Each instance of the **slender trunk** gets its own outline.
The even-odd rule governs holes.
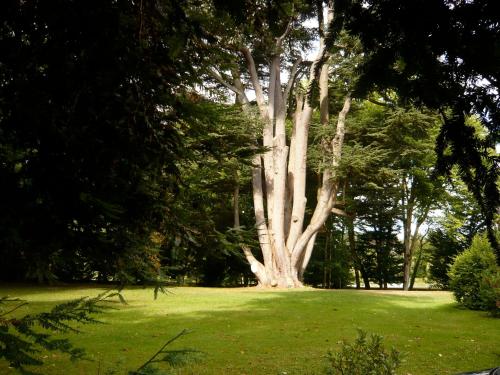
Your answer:
[[[331,289],[333,285],[332,284],[332,245],[330,240],[330,245],[328,251],[328,265],[329,263],[328,272],[328,288]]]
[[[428,233],[428,229],[427,232],[421,236],[420,236],[418,240],[419,242],[419,250],[418,254],[417,259],[413,268],[412,276],[411,277],[409,289],[412,290],[414,286],[415,280],[421,263],[423,252],[423,247],[424,239]],[[424,212],[424,216],[427,216],[429,209],[428,209]],[[416,229],[416,233],[418,233],[417,231]],[[415,233],[415,237],[417,236]]]
[[[323,282],[322,284],[323,288],[326,288],[327,277],[327,273],[328,255],[327,250],[328,252],[328,243],[329,237],[327,234],[325,241],[324,253],[323,260]]]
[[[360,281],[360,277],[358,269],[355,269],[355,281],[356,289],[360,289],[361,288]]]
[[[362,277],[364,285],[364,289],[368,290],[371,289],[370,280],[366,271],[364,267],[363,267],[361,268],[360,269],[361,277]]]
[[[354,216],[347,216],[347,223],[348,235],[349,247],[355,270],[356,289],[360,289],[360,281],[359,274],[361,273],[362,278],[365,285],[365,289],[370,289],[369,280],[367,276],[361,261],[356,250],[355,236],[354,227]]]
[[[235,185],[233,195],[233,215],[234,219],[233,223],[234,228],[239,228],[240,226],[239,202],[239,180],[238,171],[236,171],[235,174]]]
[[[272,254],[271,240],[265,218],[264,203],[264,194],[262,190],[262,162],[261,155],[256,155],[253,160],[252,177],[253,194],[254,212],[256,220],[256,226],[260,247],[263,257],[264,264],[263,265],[256,259],[248,248],[243,248],[244,253],[251,267],[252,272],[254,273],[260,286],[276,286],[274,264]]]
[[[306,252],[305,250],[303,261],[302,259],[301,265],[299,271],[299,279],[302,283],[305,270],[307,267],[312,255],[312,253],[317,235],[316,231],[312,236],[308,243],[306,247]]]
[[[404,215],[403,216],[404,253],[403,266],[403,290],[407,291],[409,287],[410,276],[411,268],[411,226],[412,222],[414,205],[413,204],[413,197],[411,193],[412,189],[408,187],[409,182],[405,176],[402,181],[403,195],[402,199]]]
[[[422,245],[421,245],[419,250],[415,264],[413,268],[411,277],[410,281],[409,290],[413,290],[416,277],[420,266],[422,255]]]
[[[405,248],[404,257],[404,273],[403,290],[411,290],[411,275],[417,271],[411,269],[414,251],[419,238],[419,232],[422,225],[427,218],[430,209],[430,205],[425,206],[423,210],[416,220],[416,226],[412,234],[411,227],[413,220],[415,197],[412,190],[410,197],[408,200],[408,206],[406,212],[404,234],[405,232],[404,243]]]
[[[302,112],[304,104],[304,96],[302,92],[298,91],[295,98],[296,100],[296,107],[293,120],[293,127],[290,142],[288,167],[287,188],[287,199],[285,213],[285,226],[287,241],[287,247],[292,249],[291,242],[291,237],[290,233],[292,224],[291,225],[292,220],[297,221],[292,218],[295,195],[294,185],[295,187],[295,177],[298,169],[300,174],[302,171],[302,165],[298,168],[299,163],[296,159],[297,147],[301,148],[299,155],[303,158],[304,151],[303,150],[303,144],[304,134],[300,134],[299,138],[299,142],[297,142],[297,130],[300,126],[300,122],[302,117]],[[294,228],[295,231],[299,232],[298,228]],[[304,196],[304,206],[306,204]],[[295,226],[299,226],[298,222]],[[300,232],[302,229],[300,226]]]

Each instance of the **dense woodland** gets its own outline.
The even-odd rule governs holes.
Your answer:
[[[215,286],[254,285],[297,288],[305,284],[325,288],[402,286],[412,289],[416,278],[424,277],[435,287],[448,288],[448,270],[456,255],[469,248],[475,236],[486,232],[499,264],[498,227],[498,155],[500,112],[500,11],[495,1],[427,0],[230,1],[206,0],[90,0],[24,1],[2,1],[0,16],[0,251],[0,278],[4,281],[26,281],[44,283],[93,281],[126,284],[176,283]]]

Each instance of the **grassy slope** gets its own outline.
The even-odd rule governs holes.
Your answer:
[[[91,374],[104,374],[106,370],[115,367],[118,375],[126,373],[125,369],[135,369],[158,349],[166,340],[185,328],[193,329],[192,333],[173,344],[171,349],[192,348],[205,352],[203,361],[178,370],[180,374],[315,374],[323,369],[325,352],[330,349],[337,350],[339,340],[355,338],[357,328],[383,335],[388,346],[394,346],[406,353],[400,374],[452,374],[467,370],[487,368],[500,365],[500,320],[487,317],[484,313],[468,311],[457,308],[449,294],[444,292],[383,293],[348,290],[334,291],[311,290],[289,291],[264,291],[252,289],[224,289],[176,288],[171,295],[162,295],[154,302],[152,290],[125,290],[124,295],[130,305],[106,313],[99,318],[107,324],[81,327],[84,332],[72,338],[73,342],[86,349],[89,356],[95,362],[85,361],[72,364],[61,355],[49,353],[43,370],[43,374],[69,374]],[[17,296],[30,301],[30,305],[20,311],[21,314],[46,310],[55,303],[85,295],[94,296],[101,290],[93,288],[56,288],[0,287],[0,295]],[[14,373],[0,360],[0,374]]]

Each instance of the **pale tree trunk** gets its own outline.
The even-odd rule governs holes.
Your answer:
[[[344,99],[344,105],[338,116],[336,133],[334,139],[330,144],[330,148],[332,157],[332,169],[328,169],[323,172],[322,183],[318,197],[318,201],[309,224],[298,239],[293,248],[292,255],[292,264],[296,265],[297,269],[304,269],[307,267],[310,257],[304,255],[308,248],[313,249],[315,238],[317,233],[329,217],[335,204],[338,186],[338,181],[333,171],[339,164],[345,129],[345,122],[346,116],[350,108],[351,99],[349,95]],[[300,275],[296,274],[297,279]]]
[[[324,142],[325,152],[329,154],[331,159],[331,167],[324,171],[317,204],[309,224],[303,230],[306,207],[306,180],[308,133],[313,111],[310,88],[314,79],[315,69],[323,56],[324,39],[328,33],[321,16],[319,20],[322,30],[320,50],[317,57],[310,66],[305,94],[297,93],[292,135],[289,147],[286,142],[286,127],[287,103],[301,59],[297,59],[290,70],[288,82],[283,86],[280,80],[282,44],[292,28],[292,20],[282,35],[276,39],[274,48],[275,54],[270,60],[268,85],[267,90],[263,89],[252,53],[248,47],[241,47],[240,51],[245,61],[259,111],[260,118],[263,123],[262,144],[267,150],[253,159],[252,178],[254,211],[262,258],[262,262],[257,259],[248,247],[242,246],[242,250],[260,286],[297,287],[302,286],[302,278],[311,256],[317,234],[330,214],[335,204],[338,186],[335,169],[339,165],[345,130],[345,119],[350,107],[351,99],[347,94],[342,109],[338,116],[335,136],[331,142]],[[218,72],[212,70],[211,75],[222,84],[235,93],[245,112],[252,115],[239,72],[232,71],[232,82],[228,83]],[[321,66],[320,87],[320,106],[322,126],[329,126],[328,109],[328,63]],[[329,1],[328,21],[333,19],[333,1]]]
[[[423,253],[423,249],[424,239],[427,235],[428,231],[426,233],[421,236],[418,237],[419,246],[419,250],[415,264],[413,268],[411,277],[410,279],[409,290],[413,290],[415,281],[421,262]]]
[[[403,198],[403,208],[404,212],[402,220],[403,226],[403,239],[404,247],[403,270],[403,290],[407,291],[409,287],[409,281],[411,269],[411,228],[413,213],[413,202],[412,197],[408,197],[407,192],[408,188],[406,181],[406,177],[403,180],[403,191],[405,192]],[[406,205],[404,200],[407,196]]]
[[[407,291],[411,289],[411,267],[415,248],[418,241],[420,228],[427,218],[430,208],[430,204],[421,209],[423,210],[418,217],[414,218],[416,199],[414,189],[410,182],[409,182],[405,176],[402,183],[403,193],[403,206],[404,214],[402,219],[403,223],[404,244],[403,277],[403,290]],[[411,227],[413,222],[415,222],[415,228],[413,232]],[[406,198],[406,206],[405,203],[405,196]]]
[[[239,176],[238,171],[235,171],[235,183],[233,195],[233,224],[234,228],[239,228],[240,226],[239,204]]]
[[[294,208],[298,208],[295,214],[292,210],[292,220],[290,232],[287,244],[291,250],[293,275],[296,284],[301,284],[304,271],[307,267],[314,247],[316,237],[319,230],[324,224],[329,216],[335,204],[338,187],[338,180],[335,175],[335,169],[339,164],[345,131],[345,120],[350,108],[351,98],[347,94],[343,107],[338,116],[335,136],[331,142],[323,142],[325,153],[331,156],[331,169],[327,169],[323,172],[321,188],[319,188],[317,204],[309,224],[304,231],[302,231],[305,209],[305,164],[307,153],[307,143],[304,148],[300,148],[298,141],[295,152],[296,170],[294,196]],[[321,69],[319,84],[320,90],[320,117],[322,126],[329,127],[328,88],[328,79],[329,63],[324,63]],[[327,30],[322,21],[322,14],[317,18],[320,18],[320,52],[324,47],[324,40]],[[306,100],[301,119],[309,122],[312,111],[310,102]],[[329,3],[327,26],[333,18],[333,5]],[[299,134],[297,130],[297,139]]]

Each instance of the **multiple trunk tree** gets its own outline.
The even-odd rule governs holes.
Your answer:
[[[285,49],[284,45],[298,24],[293,15],[282,34],[274,39],[266,77],[261,75],[250,48],[240,44],[235,52],[243,59],[246,72],[254,92],[260,119],[263,124],[262,143],[266,151],[254,157],[252,174],[253,198],[256,224],[262,256],[260,261],[247,246],[242,249],[261,287],[302,287],[302,278],[311,256],[317,234],[331,213],[335,205],[339,183],[335,170],[339,163],[345,131],[345,120],[350,108],[351,100],[350,94],[346,91],[342,108],[337,117],[335,135],[322,141],[327,166],[322,173],[321,185],[318,189],[316,206],[306,226],[306,176],[308,145],[308,135],[314,109],[313,86],[316,72],[319,71],[319,101],[321,124],[326,127],[330,126],[328,86],[330,65],[324,47],[324,41],[329,32],[328,28],[333,18],[333,1],[329,1],[325,12],[328,17],[323,17],[323,10],[318,11],[320,42],[319,51],[314,61],[309,64],[306,76],[300,83],[300,71],[304,64],[301,57],[296,58],[289,72],[286,84],[281,82]],[[237,99],[250,117],[252,112],[242,74],[236,69],[232,69],[230,82],[223,72],[212,69],[210,75],[236,94]],[[291,137],[287,137],[286,128],[287,115],[291,103],[295,104]]]
[[[355,53],[357,48],[355,40],[336,32],[337,42],[331,50],[340,52],[335,54],[326,51],[325,42],[333,32],[334,0],[316,3],[316,15],[318,22],[319,50],[314,61],[303,61],[297,46],[303,45],[304,20],[292,5],[286,14],[289,22],[283,22],[284,14],[280,16],[279,26],[273,28],[269,18],[267,26],[258,25],[242,26],[225,20],[227,29],[216,25],[212,42],[204,41],[208,51],[213,49],[214,42],[222,52],[222,59],[215,55],[207,72],[211,78],[235,94],[236,100],[248,116],[258,117],[263,125],[261,137],[257,142],[266,150],[253,158],[252,182],[255,223],[259,240],[261,256],[254,254],[249,247],[243,245],[243,252],[261,287],[302,287],[304,272],[309,262],[318,232],[332,213],[352,218],[336,206],[340,185],[339,167],[344,140],[346,118],[351,105],[350,81],[355,81],[354,66],[363,58]],[[432,202],[422,198],[415,177],[410,174],[409,178],[402,180],[401,218],[404,237],[404,289],[408,289],[410,283],[411,265],[419,229],[426,218]],[[323,136],[319,143],[323,157],[315,208],[306,214],[306,178],[309,130],[315,109],[319,109],[319,118]],[[407,123],[399,128],[408,129],[409,134],[421,128],[417,116],[412,120],[412,112],[401,111],[403,115],[396,111],[395,119],[390,120],[388,129],[402,119]],[[387,142],[395,153],[387,163],[407,162],[397,153],[407,146],[403,136],[401,143],[389,134]],[[330,96],[332,78],[337,84],[338,112],[331,119]],[[361,263],[356,260],[354,245],[352,245],[353,259],[364,280],[365,286],[370,285]],[[256,20],[266,19],[257,8],[255,12],[246,16]],[[255,106],[247,95],[250,90],[255,94]],[[349,239],[354,244],[354,222]],[[391,165],[395,169],[406,170],[400,165]],[[287,132],[287,127],[291,122],[291,131]],[[286,75],[286,82],[281,81]]]

